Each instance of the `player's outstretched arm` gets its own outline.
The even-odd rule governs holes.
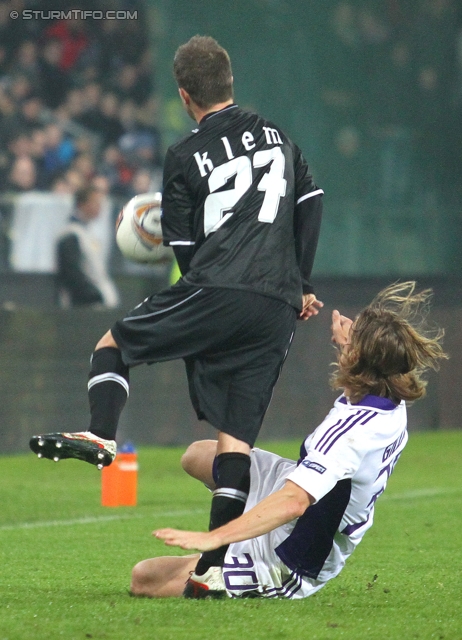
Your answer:
[[[209,532],[200,532],[182,531],[174,529],[161,529],[153,532],[154,536],[165,541],[167,546],[178,546],[184,549],[196,549],[203,552],[215,549],[228,544],[260,536],[302,515],[314,500],[306,491],[296,484],[288,480],[283,488],[267,497],[246,513],[234,520],[221,527]]]

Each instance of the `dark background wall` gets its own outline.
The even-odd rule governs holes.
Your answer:
[[[303,150],[318,184],[325,189],[325,216],[315,267],[317,275],[362,276],[440,274],[460,275],[462,262],[459,239],[461,234],[462,154],[462,4],[453,0],[305,0],[236,0],[231,5],[210,0],[152,0],[151,31],[157,54],[157,81],[164,146],[169,144],[194,126],[182,110],[172,72],[172,61],[176,48],[195,34],[212,35],[229,51],[233,66],[236,102],[242,107],[254,109],[278,124]]]
[[[26,451],[31,434],[56,430],[85,430],[88,425],[86,385],[90,355],[96,342],[118,316],[120,312],[68,311],[50,311],[48,304],[53,296],[52,282],[48,277],[21,275],[16,281],[7,301],[0,313],[0,387],[3,393],[0,408],[0,453]],[[313,430],[326,414],[336,396],[328,387],[329,364],[334,358],[334,350],[330,343],[330,317],[332,309],[337,307],[346,315],[354,315],[389,281],[385,279],[344,279],[318,279],[317,289],[326,306],[318,317],[299,325],[293,345],[280,378],[261,433],[261,439],[298,438]],[[182,361],[132,368],[130,397],[122,418],[118,436],[119,442],[129,438],[137,444],[186,444],[197,438],[213,437],[214,431],[204,423],[198,423],[190,405]],[[460,428],[462,368],[462,283],[445,279],[419,279],[419,286],[433,286],[435,293],[432,321],[446,328],[445,346],[451,357],[438,374],[431,374],[427,397],[409,410],[410,430],[423,430]],[[128,309],[150,283],[140,284],[138,278],[119,281]],[[34,308],[23,305],[26,299],[33,302]]]

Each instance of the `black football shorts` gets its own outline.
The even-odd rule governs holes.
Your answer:
[[[295,328],[297,314],[295,309],[283,301],[246,290],[207,287],[201,288],[180,280],[177,284],[146,299],[112,328],[113,337],[121,350],[123,361],[130,367],[144,362],[148,364],[181,358],[185,360],[191,400],[199,419],[205,419],[216,428],[253,446],[271,398],[273,389],[290,346]]]

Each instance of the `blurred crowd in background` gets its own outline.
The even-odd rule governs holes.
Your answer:
[[[363,197],[366,183],[373,200],[393,204],[405,204],[418,193],[423,197],[444,197],[445,203],[459,201],[462,194],[462,174],[460,170],[462,159],[462,3],[458,0],[353,0],[331,3],[331,9],[321,29],[326,37],[317,43],[320,78],[320,94],[328,134],[325,139],[330,146],[323,169],[329,186],[344,197]]]
[[[154,69],[143,3],[132,0],[128,2],[100,2],[97,7],[83,1],[75,4],[13,1],[0,2],[0,192],[21,193],[33,190],[72,194],[88,184],[94,184],[104,193],[128,199],[138,193],[158,188],[161,158],[160,135],[156,126],[157,110]],[[42,11],[46,17],[48,9],[128,9],[137,19],[82,19],[80,12],[75,12],[72,19],[21,19],[21,12],[26,8]],[[19,13],[19,19],[14,20],[9,16],[12,9]]]
[[[32,189],[71,193],[92,179],[106,192],[126,198],[145,190],[158,178],[162,155],[157,109],[154,65],[143,2],[99,2],[97,9],[113,7],[138,11],[136,20],[86,20],[11,19],[10,12],[30,8],[66,10],[78,4],[13,0],[0,2],[0,191],[24,192]],[[311,89],[319,93],[324,111],[326,162],[320,173],[344,197],[363,189],[364,177],[373,168],[370,185],[377,185],[377,167],[380,171],[380,181],[373,195],[386,200],[406,199],[411,192],[410,181],[418,177],[418,189],[444,191],[449,185],[462,185],[459,168],[462,157],[462,4],[456,0],[347,0],[328,3],[330,11],[319,11],[327,18],[322,28],[325,37],[315,39],[319,85]],[[91,3],[78,2],[79,9],[96,9]]]
[[[0,0],[0,271],[18,267],[10,255],[12,207],[2,202],[10,196],[35,191],[66,195],[92,184],[109,197],[115,210],[135,194],[160,189],[164,146],[183,134],[190,121],[168,116],[181,110],[176,92],[160,97],[156,83],[155,55],[159,55],[159,72],[166,73],[177,37],[209,32],[230,49],[235,65],[237,98],[278,122],[305,151],[316,179],[326,192],[326,213],[316,267],[322,273],[460,273],[459,237],[461,228],[462,166],[462,0],[323,0],[322,4],[300,0],[237,0],[232,9],[211,1],[99,0],[97,6],[89,0]],[[136,19],[106,20],[88,18],[48,19],[39,17],[49,10],[120,10],[137,11]],[[153,39],[150,8],[165,20],[164,41]],[[31,21],[20,17],[25,9],[39,10]],[[160,98],[164,101],[163,120],[160,115]],[[11,11],[17,11],[19,19],[10,18]]]

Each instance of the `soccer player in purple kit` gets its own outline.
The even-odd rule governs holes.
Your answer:
[[[299,148],[273,123],[240,108],[233,100],[233,79],[229,55],[213,38],[196,36],[178,49],[174,59],[174,73],[184,107],[198,125],[190,134],[170,147],[165,158],[162,203],[163,244],[173,247],[183,277],[174,286],[146,299],[102,337],[93,353],[88,388],[91,417],[89,430],[76,433],[52,433],[32,437],[31,449],[41,457],[53,459],[78,458],[101,467],[110,464],[116,455],[115,438],[119,417],[128,396],[130,366],[183,358],[186,365],[191,400],[199,418],[205,419],[219,431],[215,465],[217,476],[212,501],[210,523],[211,530],[242,514],[250,487],[250,451],[257,437],[276,382],[291,344],[297,318],[305,320],[318,313],[323,304],[316,297],[310,281],[320,227],[323,191],[316,186]],[[213,590],[214,576],[220,574],[227,546],[203,554],[185,589],[185,597],[198,597]]]
[[[415,282],[394,284],[383,291],[352,321],[334,310],[332,318],[332,339],[338,346],[337,366],[331,380],[332,386],[344,390],[321,425],[303,441],[298,463],[259,449],[252,449],[251,484],[245,514],[227,524],[206,533],[163,529],[153,533],[169,545],[205,552],[229,544],[221,574],[222,591],[231,597],[269,597],[302,598],[314,594],[341,571],[346,561],[373,523],[375,503],[385,489],[389,478],[407,442],[406,401],[416,400],[424,396],[426,383],[421,376],[426,369],[438,367],[439,360],[446,357],[441,345],[443,330],[428,331],[419,312],[425,309],[431,291],[415,292]],[[194,569],[198,556],[160,557],[142,561],[133,569],[131,590],[134,595],[165,597],[180,595],[189,572]],[[182,461],[186,471],[213,489],[215,481],[213,465],[217,442],[208,440],[191,444]]]

